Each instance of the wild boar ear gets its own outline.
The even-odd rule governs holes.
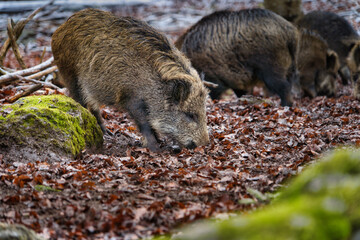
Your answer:
[[[338,60],[338,56],[335,51],[329,50],[327,51],[326,62],[326,69],[330,70],[334,70],[332,71],[337,72],[340,66],[339,59]]]
[[[184,101],[188,98],[190,93],[191,85],[189,82],[183,80],[177,79],[175,80],[170,80],[168,84],[169,84],[169,89],[170,99],[176,104],[178,104]]]

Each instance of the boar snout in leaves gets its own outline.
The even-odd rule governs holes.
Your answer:
[[[92,9],[86,9],[76,13],[55,31],[52,38],[52,50],[62,81],[69,91],[71,97],[89,109],[96,117],[103,130],[106,130],[99,112],[99,106],[104,105],[112,106],[127,111],[144,137],[144,143],[151,151],[159,151],[158,139],[162,136],[169,137],[182,147],[194,148],[194,147],[207,144],[209,139],[206,123],[205,101],[208,93],[197,72],[191,65],[190,61],[162,34],[144,22],[130,17],[117,17],[108,12]]]
[[[255,85],[263,82],[270,91],[279,95],[281,99],[281,105],[291,106],[293,101],[291,91],[293,83],[297,77],[296,60],[298,41],[298,36],[297,29],[290,23],[280,16],[270,11],[263,9],[248,9],[237,11],[219,11],[204,17],[197,23],[190,28],[176,41],[175,45],[184,52],[186,56],[190,58],[194,67],[200,72],[204,73],[206,81],[212,82],[218,85],[217,87],[209,87],[211,98],[218,99],[226,89],[231,88],[235,93],[239,97],[250,90]]]

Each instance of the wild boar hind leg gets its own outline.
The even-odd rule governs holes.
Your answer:
[[[132,99],[126,104],[126,108],[129,113],[134,120],[142,135],[144,136],[145,140],[144,145],[154,152],[159,152],[160,148],[159,147],[158,140],[155,132],[151,126],[148,120],[148,107],[146,103],[143,99]]]

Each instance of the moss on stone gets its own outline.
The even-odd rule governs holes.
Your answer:
[[[60,190],[52,188],[48,186],[42,185],[35,185],[34,188],[36,191],[41,192],[61,192]]]
[[[86,109],[72,99],[62,95],[51,95],[47,96],[34,96],[22,98],[13,104],[9,105],[5,105],[0,108],[0,140],[0,145],[4,147],[8,146],[12,143],[20,145],[32,145],[40,150],[44,147],[57,148],[62,150],[67,154],[75,156],[81,152],[86,147],[96,147],[101,146],[103,140],[101,130],[94,116]]]
[[[269,205],[252,213],[239,215],[231,219],[219,222],[215,222],[210,220],[191,225],[184,230],[182,234],[171,239],[195,239],[200,240],[205,239],[209,240],[222,239],[323,239],[353,239],[360,234],[360,150],[355,151],[349,150],[339,150],[323,159],[313,166],[309,167],[297,177],[286,187],[281,192],[279,197]],[[168,237],[160,237],[157,239],[169,239]]]

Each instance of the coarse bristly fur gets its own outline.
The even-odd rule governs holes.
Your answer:
[[[345,18],[338,15],[336,13],[324,11],[313,11],[308,13],[298,20],[295,24],[300,28],[304,28],[309,29],[318,33],[327,43],[330,49],[334,50],[338,55],[340,63],[339,73],[341,77],[343,84],[348,84],[351,80],[353,74],[350,70],[348,64],[348,60],[349,55],[356,43],[360,41],[360,37],[357,32],[354,28]]]
[[[325,95],[332,98],[336,92],[336,75],[340,65],[337,54],[332,50],[329,49],[325,40],[318,34],[307,29],[300,29],[300,44],[298,58],[298,67],[300,74],[300,84],[305,96],[314,97],[318,95]]]
[[[99,111],[99,106],[104,104],[126,110],[134,120],[139,130],[145,138],[145,142],[152,151],[158,151],[158,136],[169,136],[179,144],[186,147],[190,148],[209,143],[209,138],[206,123],[205,103],[207,92],[197,72],[191,65],[190,61],[162,34],[144,22],[130,17],[117,17],[108,12],[94,9],[85,9],[74,14],[54,32],[52,39],[52,49],[62,80],[74,99],[92,111],[105,131]]]
[[[210,96],[214,99],[220,98],[222,93],[228,88],[232,88],[238,97],[245,93],[260,81],[265,84],[270,91],[279,95],[281,99],[281,105],[292,106],[292,100],[291,88],[293,82],[297,81],[296,59],[298,46],[298,33],[296,28],[290,23],[278,15],[268,10],[262,9],[248,9],[237,11],[219,11],[204,17],[197,23],[190,28],[176,41],[175,45],[184,52],[186,56],[190,58],[194,67],[205,75],[205,80],[216,83],[220,86],[216,88],[211,88]]]

